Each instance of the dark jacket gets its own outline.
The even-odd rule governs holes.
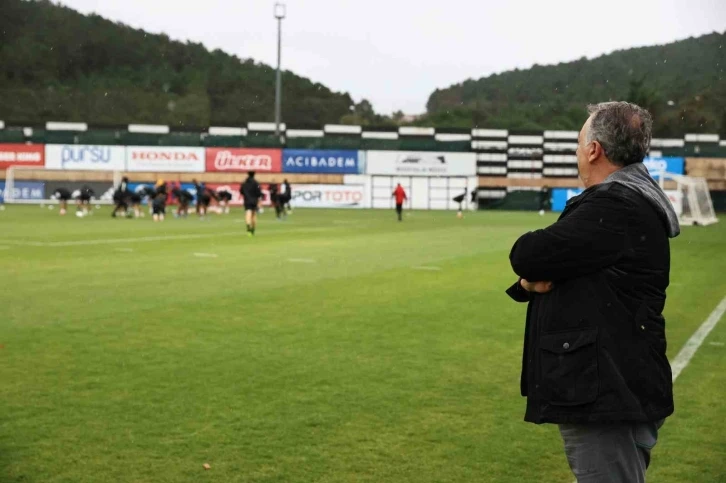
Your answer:
[[[608,182],[594,186],[569,201],[559,220],[550,227],[523,235],[512,248],[510,259],[514,272],[528,281],[554,281],[554,289],[546,294],[529,294],[516,283],[506,292],[517,301],[528,302],[521,381],[521,394],[527,397],[526,421],[537,423],[575,423],[661,420],[674,411],[670,365],[666,357],[665,321],[662,315],[669,281],[670,254],[668,237],[678,234],[677,219],[661,190],[648,184],[646,168],[641,166],[629,169]]]
[[[248,205],[252,205],[257,204],[262,196],[262,192],[259,183],[253,178],[247,178],[240,188],[240,193],[244,199],[244,203]]]

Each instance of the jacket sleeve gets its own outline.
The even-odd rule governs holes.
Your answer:
[[[514,301],[519,302],[529,302],[531,297],[529,292],[528,292],[520,285],[521,277],[517,282],[507,289],[506,292]]]
[[[584,201],[567,216],[547,228],[527,233],[518,239],[510,252],[510,262],[516,274],[530,281],[554,281],[574,278],[595,272],[614,263],[620,258],[627,247],[627,219],[629,207],[626,201],[612,196],[596,195]]]

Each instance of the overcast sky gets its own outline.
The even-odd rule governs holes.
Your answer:
[[[322,83],[336,91],[348,91],[356,101],[367,97],[379,112],[388,113],[399,109],[408,114],[422,113],[431,91],[465,80],[512,69],[572,60],[584,56],[593,57],[622,48],[658,44],[726,29],[726,0],[614,0],[593,2],[569,0],[287,0],[287,17],[283,23],[283,67]],[[200,42],[209,48],[219,48],[229,53],[276,65],[276,28],[272,0],[60,0],[66,5],[85,13],[95,12],[107,18],[155,33],[164,32],[174,39]]]

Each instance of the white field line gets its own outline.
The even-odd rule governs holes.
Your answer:
[[[303,263],[312,264],[316,263],[316,260],[307,258],[289,258],[288,261],[294,263]]]
[[[131,248],[116,248],[116,251],[120,252],[129,253],[133,252],[134,250]]]
[[[428,271],[439,271],[443,270],[439,267],[435,266],[416,266],[411,268],[415,270]]]
[[[217,258],[218,256],[217,254],[209,253],[203,253],[197,252],[199,253],[194,253],[194,256],[198,257],[207,258]]]
[[[725,345],[723,342],[709,342],[709,345],[713,346],[722,347]]]
[[[674,382],[688,364],[705,339],[717,324],[726,311],[726,296],[718,305],[686,343],[678,353],[672,365],[672,370],[673,380]]]
[[[0,239],[0,243],[16,246],[47,247],[57,247],[80,246],[103,245],[129,243],[135,243],[161,241],[178,240],[211,238],[225,236],[240,236],[244,235],[244,231],[235,231],[231,232],[222,232],[212,233],[190,234],[170,235],[126,238],[106,239],[75,240],[69,241],[47,242],[16,240],[10,240]],[[270,233],[277,235],[282,233],[305,232],[321,232],[334,230],[334,228],[326,227],[317,227],[313,228],[295,228],[291,229],[270,231]]]

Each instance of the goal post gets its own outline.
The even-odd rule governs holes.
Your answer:
[[[704,178],[675,174],[662,171],[653,175],[672,202],[682,225],[708,225],[718,222],[714,209],[707,182]]]
[[[113,191],[120,183],[123,175],[122,171],[104,172],[57,170],[40,169],[32,166],[10,166],[5,171],[5,188],[3,194],[4,204],[52,204],[58,201],[51,197],[57,187],[63,187],[73,193],[79,190],[84,186],[88,186],[96,192],[93,200],[94,204],[113,205]]]

